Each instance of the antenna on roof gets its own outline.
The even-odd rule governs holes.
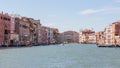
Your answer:
[[[2,13],[3,15],[3,10]]]

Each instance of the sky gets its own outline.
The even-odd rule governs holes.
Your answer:
[[[73,30],[77,31],[88,28],[88,29],[92,29],[98,32],[98,31],[102,31],[106,27],[113,22],[120,20],[120,0],[0,0],[0,12],[2,12],[2,11],[6,13],[13,14],[17,14],[23,16],[29,17],[31,18],[40,19],[43,26],[53,27],[54,28],[58,28],[60,32],[62,32],[68,30]]]

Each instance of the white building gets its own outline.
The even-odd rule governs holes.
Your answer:
[[[54,41],[53,34],[53,30],[52,29],[48,27],[46,30],[47,34],[47,44],[52,44]]]
[[[90,29],[85,29],[79,32],[79,43],[83,43],[87,44],[92,43],[96,43],[96,38],[95,31],[89,30]]]
[[[92,44],[96,43],[96,37],[94,32],[93,34],[89,34],[89,37],[88,42]]]

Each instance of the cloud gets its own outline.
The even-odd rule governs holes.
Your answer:
[[[80,14],[85,15],[92,14],[104,11],[104,9],[98,9],[100,10],[94,9],[88,9],[81,11]]]
[[[112,11],[120,10],[120,7],[117,7],[113,8],[109,8],[97,9],[87,9],[80,12],[81,15],[87,15],[92,14],[105,12]]]

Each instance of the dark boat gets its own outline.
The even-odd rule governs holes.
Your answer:
[[[116,47],[120,47],[120,45],[98,45],[98,47],[111,47],[109,48]]]

